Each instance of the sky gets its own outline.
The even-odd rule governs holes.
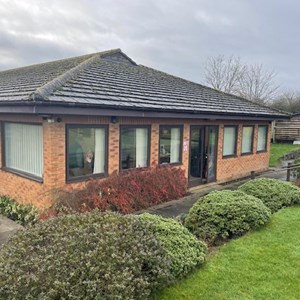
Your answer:
[[[251,64],[263,64],[264,69],[277,72],[277,83],[281,86],[281,90],[289,90],[300,89],[300,17],[300,2],[295,0],[175,0],[53,0],[49,1],[41,0],[0,0],[0,70],[2,70],[116,48],[120,48],[136,62],[184,78],[200,83],[204,83],[204,68],[208,57],[220,55],[240,57],[244,62]]]

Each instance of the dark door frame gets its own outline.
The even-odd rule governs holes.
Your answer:
[[[205,156],[205,152],[204,154],[206,146],[208,149],[209,137],[209,127],[215,127],[216,129],[216,141],[215,154],[214,152],[215,158],[215,165],[214,169],[215,174],[214,179],[209,181],[207,180],[205,183],[213,182],[216,181],[217,168],[218,154],[219,129],[219,125],[190,125],[190,129],[189,154],[188,175],[188,177],[189,187],[196,186],[202,184],[203,184],[203,172]],[[191,158],[192,144],[191,133],[193,129],[195,129],[196,128],[203,129],[203,140],[202,149],[203,153],[202,154],[201,171],[201,175],[199,179],[195,179],[191,180]],[[207,160],[208,162],[208,157]]]

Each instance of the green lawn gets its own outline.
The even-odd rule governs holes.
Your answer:
[[[249,234],[239,239],[232,241],[227,244],[222,246],[216,254],[210,257],[205,265],[189,277],[176,285],[166,289],[154,296],[154,299],[163,299],[174,300],[178,299],[193,300],[226,300],[245,300],[249,299],[274,300],[286,299],[287,300],[300,299],[300,206],[282,210],[274,215],[268,226],[258,231]]]
[[[284,155],[293,151],[298,150],[300,149],[300,145],[286,144],[271,144],[270,155],[269,167],[274,167],[278,166],[279,162],[279,159]]]

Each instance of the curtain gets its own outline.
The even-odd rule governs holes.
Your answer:
[[[246,127],[243,127],[242,144],[242,153],[251,153],[252,151],[252,143],[253,131],[253,127],[248,126],[244,126]]]
[[[224,127],[224,135],[223,152],[223,156],[229,155],[233,155],[235,154],[236,136],[236,127]]]
[[[257,147],[257,151],[262,151],[266,150],[266,146],[267,132],[267,127],[265,126],[259,126],[258,129],[258,138]]]
[[[5,123],[5,166],[12,169],[19,171],[28,173],[38,177],[42,177],[43,173],[43,148],[42,125],[32,125],[12,123]]]
[[[136,166],[137,168],[141,167],[145,167],[147,166],[148,154],[148,129],[146,128],[136,128]]]
[[[180,129],[178,128],[171,128],[171,136],[170,155],[170,163],[176,163],[180,161]]]
[[[104,128],[95,128],[95,142],[94,161],[94,165],[93,174],[95,174],[104,173],[105,169],[105,145],[106,141],[105,132]]]

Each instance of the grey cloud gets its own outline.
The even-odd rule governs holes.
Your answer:
[[[146,65],[198,82],[203,79],[203,67],[207,56],[220,54],[240,56],[245,61],[251,63],[263,63],[265,67],[277,71],[279,83],[284,87],[297,89],[300,78],[298,62],[298,55],[300,43],[298,32],[300,21],[297,13],[300,7],[298,1],[286,0],[243,0],[188,0],[184,1],[174,0],[151,0],[147,1],[133,0],[99,0],[66,0],[62,1],[56,0],[49,1],[41,0],[14,1],[0,0],[0,69],[13,67],[99,51],[112,48],[121,48],[138,63]]]

